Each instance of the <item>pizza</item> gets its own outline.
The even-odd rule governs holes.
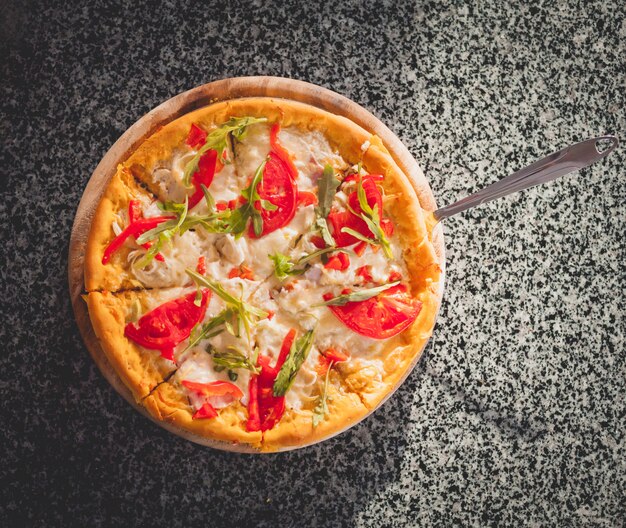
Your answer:
[[[215,103],[182,116],[157,130],[118,166],[97,207],[86,246],[84,277],[89,317],[107,360],[138,402],[156,419],[213,441],[243,444],[265,452],[306,445],[336,434],[363,418],[379,405],[407,375],[431,334],[437,310],[442,271],[433,243],[433,225],[420,205],[419,188],[402,172],[378,138],[347,119],[299,102],[268,98],[247,98]]]

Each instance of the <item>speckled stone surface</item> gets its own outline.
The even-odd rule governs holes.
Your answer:
[[[624,526],[626,507],[626,418],[625,287],[626,147],[583,173],[478,208],[447,223],[447,291],[435,334],[422,361],[396,395],[373,416],[339,437],[306,450],[270,456],[241,456],[212,451],[172,436],[136,413],[108,386],[84,349],[72,317],[66,282],[67,251],[72,221],[82,190],[100,158],[126,128],[156,104],[190,87],[228,76],[270,74],[308,80],[344,94],[374,112],[397,133],[422,165],[440,204],[455,200],[558,148],[600,133],[616,132],[626,140],[626,11],[623,1],[514,3],[478,7],[442,2],[341,2],[321,8],[314,2],[164,2],[160,7],[96,0],[62,7],[28,2],[1,2],[0,84],[2,228],[0,232],[2,410],[0,524],[4,526],[516,526]]]

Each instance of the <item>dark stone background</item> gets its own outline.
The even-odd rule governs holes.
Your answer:
[[[253,2],[113,2],[41,3],[1,2],[1,201],[0,266],[2,293],[0,524],[4,526],[416,526],[623,526],[626,508],[625,207],[626,191],[624,146],[605,161],[572,177],[483,206],[447,223],[448,272],[446,297],[428,354],[401,389],[379,412],[343,435],[310,449],[270,456],[241,456],[213,451],[176,438],[137,414],[107,385],[83,347],[70,310],[66,281],[68,242],[78,200],[99,159],[128,126],[157,104],[195,85],[230,76],[265,74],[304,79],[332,89],[369,108],[395,131],[421,163],[440,204],[457,199],[543,155],[593,135],[614,131],[626,139],[626,9],[623,1],[482,4],[478,7],[444,2]]]

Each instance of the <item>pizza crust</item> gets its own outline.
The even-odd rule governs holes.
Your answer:
[[[247,412],[237,404],[222,410],[215,420],[192,420],[192,410],[184,392],[171,383],[162,383],[165,373],[142,360],[140,350],[124,338],[119,311],[109,293],[90,293],[88,299],[90,317],[107,356],[124,382],[156,420],[165,420],[196,434],[230,442],[247,442],[266,451],[309,444],[340,432],[364,417],[382,402],[406,376],[419,357],[432,331],[439,303],[443,261],[433,245],[433,223],[422,207],[433,208],[425,179],[406,177],[379,139],[347,119],[299,102],[270,98],[246,98],[216,103],[185,115],[162,128],[144,142],[122,165],[108,187],[96,213],[88,241],[85,265],[85,282],[87,290],[128,288],[137,286],[114,257],[113,265],[101,266],[102,252],[113,236],[111,223],[116,211],[127,206],[131,197],[147,192],[131,180],[133,176],[161,199],[166,198],[151,176],[152,170],[169,157],[183,144],[193,122],[208,129],[235,116],[267,117],[270,123],[280,121],[282,127],[296,126],[302,129],[320,131],[349,164],[361,163],[368,173],[384,174],[385,202],[401,239],[412,294],[422,302],[422,309],[415,323],[403,333],[387,342],[380,356],[384,369],[358,368],[356,362],[337,365],[340,381],[330,386],[334,396],[330,416],[316,428],[312,428],[311,417],[289,410],[278,425],[261,437],[247,432],[241,414]]]
[[[332,371],[329,379],[327,406],[329,412],[317,426],[313,427],[313,412],[309,410],[301,411],[287,410],[279,423],[269,430],[263,433],[262,451],[274,451],[285,448],[294,447],[310,444],[337,434],[358,421],[368,414],[368,410],[364,405],[358,395],[350,391],[336,371]]]
[[[145,308],[149,301],[150,292],[131,291],[115,294],[108,292],[91,292],[86,297],[90,318],[96,335],[108,360],[117,374],[132,393],[136,401],[140,402],[146,397],[176,369],[175,364],[162,358],[158,351],[142,349],[124,336],[124,330],[127,320],[127,316],[134,302],[138,302],[140,306]]]
[[[218,416],[211,419],[193,419],[193,410],[182,388],[176,386],[169,381],[158,386],[148,397],[143,400],[142,404],[154,418],[170,423],[192,433],[217,440],[233,443],[246,443],[257,448],[261,448],[261,432],[247,432],[246,427],[247,410],[241,403],[236,402],[227,407],[218,410]]]
[[[96,210],[86,246],[84,276],[86,292],[97,291],[116,291],[142,287],[141,283],[129,274],[127,258],[131,250],[126,246],[122,247],[112,255],[111,260],[105,265],[101,264],[105,249],[115,236],[111,225],[116,220],[118,211],[128,210],[129,202],[134,199],[139,200],[143,203],[150,203],[155,199],[140,186],[130,172],[121,165],[117,171],[111,180]]]

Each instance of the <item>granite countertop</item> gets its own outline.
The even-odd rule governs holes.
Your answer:
[[[2,373],[2,463],[0,467],[0,524],[7,526],[516,526],[624,526],[626,507],[625,221],[626,209],[625,147],[582,173],[475,209],[446,223],[447,283],[441,314],[425,357],[392,399],[377,413],[344,434],[313,448],[270,456],[244,456],[213,451],[175,437],[140,416],[108,386],[85,350],[72,316],[66,281],[68,242],[78,200],[99,159],[128,126],[153,107],[187,88],[225,77],[259,74],[293,77],[331,88],[368,108],[396,132],[423,167],[440,204],[451,202],[556,149],[601,133],[614,132],[626,139],[626,10],[620,1],[525,3],[477,7],[445,2],[340,2],[322,8],[315,2],[232,1],[222,5],[169,1],[156,8],[135,0],[121,3],[98,0],[60,6],[14,0],[1,6],[1,181]]]

